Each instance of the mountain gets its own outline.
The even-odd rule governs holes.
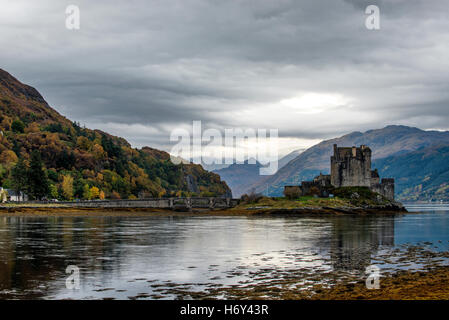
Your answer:
[[[257,161],[255,164],[251,164],[246,161],[242,164],[233,164],[228,167],[219,170],[215,170],[214,173],[218,174],[227,184],[231,188],[233,196],[234,197],[238,198],[245,193],[250,186],[260,179],[259,170],[261,168],[261,164]]]
[[[241,164],[233,164],[227,167],[214,170],[212,172],[219,174],[222,180],[224,180],[232,190],[233,196],[238,198],[242,195],[246,193],[252,193],[248,188],[264,177],[259,174],[259,169],[261,168],[261,164],[257,162],[254,164],[250,164],[246,161]],[[280,159],[278,162],[278,169],[284,166],[293,159],[297,157],[305,149],[299,149],[293,151]]]
[[[375,160],[373,164],[378,169],[381,176],[393,176],[397,178],[395,180],[398,199],[405,201],[440,200],[448,201],[449,197],[449,144],[436,144],[428,147],[424,147],[412,152],[406,154],[388,157],[381,159]]]
[[[372,149],[374,164],[379,159],[386,159],[392,157],[404,157],[399,159],[406,159],[408,155],[413,156],[413,152],[423,148],[427,148],[432,145],[449,145],[449,132],[431,131],[426,131],[416,128],[404,126],[391,125],[381,129],[371,130],[364,132],[353,132],[344,136],[324,141],[308,149],[292,160],[275,174],[271,176],[267,176],[250,186],[248,190],[254,189],[257,192],[266,193],[267,185],[269,186],[268,191],[269,195],[281,195],[283,190],[283,185],[293,185],[301,183],[301,181],[311,179],[320,173],[328,173],[330,164],[330,156],[332,152],[332,147],[335,143],[340,146],[367,145]],[[381,173],[383,177],[394,177],[396,180],[408,178],[399,171],[385,170],[385,174]],[[405,196],[402,184],[398,184],[396,190],[398,195]],[[420,170],[419,166],[416,170]]]
[[[285,156],[281,158],[278,162],[278,170],[286,165],[292,160],[299,156],[300,154],[306,150],[307,149],[298,149],[291,152]]]
[[[215,172],[222,169],[226,168],[230,166],[230,164],[209,164],[201,163],[202,167],[207,170],[210,171]]]
[[[89,193],[85,191],[96,190],[94,197],[101,190],[106,197],[134,198],[141,194],[155,197],[167,195],[230,195],[230,188],[215,174],[204,170],[200,165],[190,164],[173,165],[169,153],[148,147],[140,149],[133,148],[125,139],[113,136],[105,132],[84,128],[59,114],[56,110],[52,109],[36,89],[22,83],[5,71],[0,68],[0,185],[8,189],[13,184],[11,170],[20,158],[28,164],[31,152],[37,149],[43,161],[53,191],[51,197],[67,198],[85,198]]]

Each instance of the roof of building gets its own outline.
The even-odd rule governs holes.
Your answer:
[[[7,191],[8,195],[11,196],[15,197],[20,196],[21,196],[24,194],[22,193],[19,194],[19,193],[12,189],[5,189],[3,190]]]

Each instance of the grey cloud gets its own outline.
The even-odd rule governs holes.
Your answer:
[[[8,8],[0,13],[0,47],[9,49],[0,51],[1,67],[38,89],[53,107],[71,119],[121,133],[135,145],[149,144],[167,149],[170,128],[188,125],[194,120],[202,120],[206,125],[221,128],[236,126],[280,128],[280,136],[310,139],[327,138],[353,130],[362,131],[394,123],[409,124],[424,128],[447,128],[449,80],[448,46],[449,14],[444,1],[380,1],[332,0],[312,1],[283,0],[237,1],[198,0],[142,1],[78,1],[81,11],[81,30],[75,32],[64,29],[64,4],[56,0],[46,0],[37,5],[21,0],[12,3],[0,0],[1,5]],[[352,98],[354,102],[338,111],[316,115],[296,116],[277,104],[281,101],[305,92],[340,94]],[[381,10],[381,31],[369,31],[364,27],[365,9],[368,4],[377,4]],[[146,132],[135,124],[143,125],[153,130]]]

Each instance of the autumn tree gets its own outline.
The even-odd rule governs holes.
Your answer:
[[[0,155],[0,163],[5,165],[6,167],[10,167],[10,166],[15,164],[18,162],[18,158],[15,152],[11,150],[4,150]]]
[[[4,116],[3,119],[0,124],[1,128],[7,131],[9,131],[11,128],[12,123],[12,119],[9,117],[8,116]]]
[[[26,128],[25,128],[24,132],[27,133],[35,133],[40,131],[40,127],[39,127],[38,123],[34,122],[32,123]]]
[[[92,149],[92,152],[96,160],[100,160],[104,158],[105,156],[105,152],[102,146],[98,144],[95,144]]]
[[[77,140],[77,146],[82,150],[88,151],[91,147],[92,143],[90,140],[83,136],[79,136]]]
[[[72,176],[70,175],[64,175],[63,178],[63,180],[61,184],[62,195],[64,199],[68,200],[72,200],[73,198],[74,193],[73,188],[73,182],[74,180]]]
[[[94,199],[98,199],[100,195],[100,191],[97,187],[93,186],[90,190],[91,198]]]

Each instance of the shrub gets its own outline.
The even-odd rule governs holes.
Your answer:
[[[284,195],[287,199],[291,199],[290,200],[299,198],[302,194],[301,190],[299,186],[293,186],[291,187],[286,187],[284,190]]]
[[[383,204],[390,202],[385,197],[377,193],[372,191],[367,187],[340,187],[333,190],[334,195],[340,198],[348,199],[352,204],[357,205]]]
[[[253,192],[252,191],[249,195],[247,194],[242,195],[241,198],[241,202],[247,204],[252,204],[257,203],[261,198],[262,200],[263,196],[259,194],[257,194]]]
[[[366,199],[375,199],[377,194],[373,192],[367,187],[342,187],[338,188],[335,188],[333,191],[334,196],[347,199],[353,199],[355,194],[356,194],[360,197]]]
[[[318,196],[320,195],[320,191],[316,186],[312,186],[314,187],[311,187],[308,194],[306,195],[314,196]]]
[[[110,198],[114,200],[118,200],[122,198],[121,197],[120,194],[115,191],[114,190],[111,194]]]

